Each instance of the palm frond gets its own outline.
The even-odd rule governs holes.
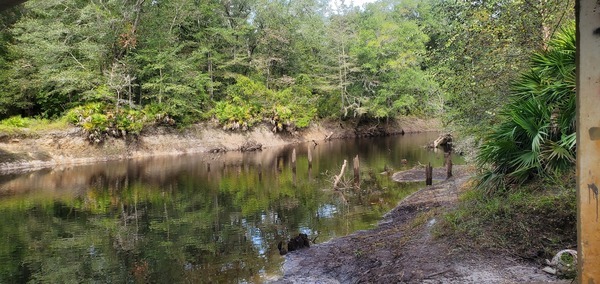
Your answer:
[[[479,166],[488,169],[479,175],[477,187],[490,193],[506,190],[510,184],[525,182],[533,176],[558,171],[572,167],[575,159],[576,136],[575,131],[575,88],[576,84],[575,63],[575,35],[574,28],[567,28],[560,33],[549,43],[550,49],[533,54],[531,61],[532,67],[514,83],[510,101],[500,112],[501,122],[493,127],[485,137],[476,160]]]

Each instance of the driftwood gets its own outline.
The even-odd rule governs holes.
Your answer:
[[[433,148],[437,148],[442,146],[445,147],[451,147],[451,146],[453,139],[452,135],[448,133],[449,134],[443,134],[439,136],[436,140],[434,140],[432,145],[430,146]]]
[[[262,144],[258,143],[255,141],[247,141],[241,146],[240,147],[240,151],[245,152],[253,151],[262,150]]]
[[[223,147],[219,147],[211,149],[207,152],[212,153],[222,153],[227,152],[227,149]]]
[[[330,132],[327,136],[326,134],[325,140],[327,141],[331,140],[332,137],[334,133],[332,132]]]
[[[335,176],[335,179],[333,184],[333,188],[336,189],[338,184],[344,173],[345,169],[347,165],[347,160],[344,160],[344,162],[341,169],[340,174]]]

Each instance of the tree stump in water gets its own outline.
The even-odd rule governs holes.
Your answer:
[[[426,186],[432,185],[433,169],[431,165],[431,163],[428,163],[425,170],[426,170]]]
[[[360,164],[358,155],[356,155],[353,161],[354,182],[354,184],[357,188],[359,186],[360,182],[360,170],[359,172]]]
[[[451,178],[452,176],[452,160],[451,155],[452,157],[452,152],[448,152],[446,158],[447,175],[447,179]]]

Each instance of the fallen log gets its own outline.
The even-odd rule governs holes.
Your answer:
[[[443,134],[433,141],[432,148],[437,148],[442,146],[445,147],[451,146],[453,139],[452,134],[446,133],[448,134]]]

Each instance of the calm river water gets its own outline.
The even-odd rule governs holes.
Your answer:
[[[246,282],[257,283],[279,275],[284,258],[278,254],[277,243],[301,232],[317,238],[317,243],[375,226],[379,219],[404,197],[424,184],[401,185],[392,182],[389,176],[380,173],[390,168],[396,171],[431,162],[435,166],[443,165],[443,153],[426,150],[422,146],[437,138],[436,132],[382,138],[343,140],[293,145],[267,149],[262,152],[190,155],[100,163],[93,165],[47,169],[23,174],[0,175],[0,283],[242,283]],[[351,180],[351,165],[354,155],[360,156],[362,185],[360,190],[333,191],[332,186],[333,175],[339,172],[344,159],[348,160],[347,180]],[[290,165],[293,149],[297,152],[297,165],[294,171]],[[308,165],[307,152],[310,146],[313,158],[312,169]]]

